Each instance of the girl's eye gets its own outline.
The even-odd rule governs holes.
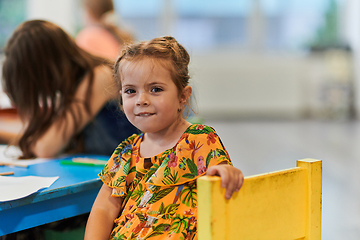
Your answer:
[[[163,91],[161,88],[157,87],[153,87],[151,90],[151,92],[159,92]]]
[[[126,89],[124,92],[124,93],[129,94],[135,93],[135,90],[131,89]]]

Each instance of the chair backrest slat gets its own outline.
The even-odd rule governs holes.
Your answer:
[[[198,179],[198,212],[199,240],[229,239],[249,239],[253,240],[258,239],[276,240],[287,239],[307,239],[316,240],[321,238],[321,211],[322,161],[311,159],[305,159],[297,161],[297,167],[285,170],[264,174],[246,177],[242,189],[229,200],[224,199],[225,190],[220,187],[221,178],[205,176]]]

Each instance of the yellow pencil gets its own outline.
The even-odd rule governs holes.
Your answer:
[[[0,176],[5,176],[14,175],[14,174],[13,170],[12,172],[6,172],[0,173]]]

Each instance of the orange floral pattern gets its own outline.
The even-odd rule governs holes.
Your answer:
[[[206,173],[208,167],[224,162],[231,165],[229,156],[214,129],[208,126],[194,124],[188,128],[174,147],[149,159],[140,158],[139,149],[143,135],[133,135],[119,145],[99,175],[102,181],[113,189],[112,197],[120,197],[124,198],[121,215],[114,221],[115,225],[109,239],[119,240],[124,239],[192,239],[197,239],[197,198],[196,179]],[[144,161],[151,161],[150,168],[145,168]]]

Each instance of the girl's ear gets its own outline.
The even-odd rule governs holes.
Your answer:
[[[186,86],[183,90],[181,95],[180,96],[180,102],[182,105],[186,103],[190,97],[192,93],[192,90],[191,86]]]

